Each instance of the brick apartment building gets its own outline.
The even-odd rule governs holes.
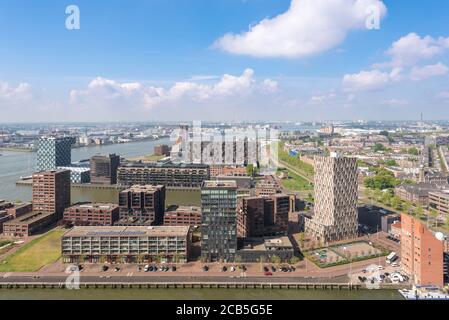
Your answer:
[[[61,171],[53,171],[41,172],[33,174],[33,201],[33,211],[44,213],[55,213],[58,219],[62,218],[65,209],[70,206],[71,202],[70,189],[70,171],[66,170]]]
[[[194,206],[171,206],[165,211],[164,218],[164,226],[201,226],[201,208]]]
[[[237,233],[240,238],[267,236],[281,234],[286,234],[288,230],[289,220],[289,214],[295,209],[295,196],[293,196],[282,194],[276,194],[269,197],[264,197],[260,196],[256,197],[245,197],[239,202],[237,210]]]
[[[90,180],[92,184],[117,184],[117,170],[120,165],[120,156],[114,154],[110,154],[107,156],[99,155],[93,156],[90,160]]]
[[[163,220],[165,208],[165,198],[166,188],[162,185],[137,185],[128,189],[121,191],[119,195],[119,199],[120,225],[148,225],[155,224],[159,225],[163,223]]]
[[[408,274],[415,283],[419,285],[429,285],[443,287],[443,242],[437,239],[434,233],[430,230],[420,220],[405,214],[401,214],[401,227],[402,231],[401,238],[401,263],[404,272]]]
[[[64,220],[69,221],[77,225],[107,226],[112,226],[119,218],[119,206],[114,204],[87,203],[85,204],[78,204],[74,206],[67,208],[64,212]]]

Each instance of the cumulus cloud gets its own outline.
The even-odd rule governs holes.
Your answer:
[[[132,103],[137,106],[149,107],[150,108],[166,102],[176,102],[181,100],[202,101],[213,99],[221,99],[239,96],[241,97],[248,96],[254,93],[272,93],[276,91],[278,86],[277,82],[270,79],[266,79],[260,82],[254,78],[254,71],[251,69],[247,69],[239,76],[225,74],[215,84],[207,84],[189,81],[175,83],[169,88],[150,86],[138,82],[124,83],[99,77],[91,81],[86,90],[72,90],[70,94],[71,102],[77,104],[89,104],[114,101]]]
[[[442,76],[448,74],[449,70],[449,68],[445,65],[441,63],[436,64],[424,66],[425,67],[414,67],[412,68],[410,76],[413,81],[419,81],[424,80],[431,77],[438,76]]]
[[[400,78],[400,70],[396,69],[393,70],[389,73],[374,69],[375,70],[362,71],[358,73],[345,75],[342,82],[344,91],[350,92],[369,91],[374,91],[382,89],[386,87],[390,83],[394,81],[398,81]]]
[[[240,34],[226,34],[215,42],[214,46],[230,53],[260,57],[276,57],[299,58],[321,53],[333,48],[341,44],[351,30],[366,28],[366,23],[374,7],[379,12],[380,18],[384,17],[387,11],[385,4],[380,0],[292,0],[289,8],[286,12],[271,19],[267,18],[250,27],[248,31]]]
[[[18,102],[28,100],[32,97],[32,93],[31,86],[27,83],[21,83],[15,87],[16,86],[12,86],[7,82],[1,82],[0,80],[0,100],[6,102]]]
[[[410,33],[393,43],[387,52],[387,55],[391,56],[391,61],[380,65],[381,66],[401,67],[412,66],[421,61],[431,59],[443,53],[444,51],[449,49],[449,38],[440,37],[436,39],[430,36],[422,37],[415,33]]]
[[[333,91],[330,91],[330,92],[322,94],[312,96],[309,101],[309,103],[314,104],[320,104],[333,99],[336,98],[337,94]]]

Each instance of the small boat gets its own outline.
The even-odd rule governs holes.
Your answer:
[[[449,294],[446,294],[440,291],[434,290],[435,289],[429,290],[413,287],[413,289],[409,290],[406,289],[398,290],[401,295],[407,300],[449,300]]]

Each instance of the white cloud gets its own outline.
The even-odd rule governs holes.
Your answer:
[[[348,74],[344,76],[342,82],[344,91],[349,92],[370,91],[374,91],[382,89],[386,87],[389,83],[393,81],[397,81],[400,77],[399,71],[395,69],[390,73],[379,71],[381,70],[373,69],[375,70],[364,71],[354,74]]]
[[[207,84],[189,81],[183,82],[177,82],[168,88],[149,86],[138,82],[128,83],[124,83],[99,77],[91,81],[86,90],[72,90],[70,94],[71,102],[75,104],[87,104],[109,103],[113,100],[120,102],[132,103],[137,106],[149,107],[153,107],[165,102],[176,102],[181,100],[202,101],[213,99],[224,99],[230,97],[241,97],[248,96],[254,93],[272,93],[276,91],[278,86],[277,82],[269,79],[258,82],[254,77],[254,71],[251,69],[246,69],[241,76],[235,76],[227,74],[223,75],[217,83],[213,84]]]
[[[337,96],[335,92],[333,91],[330,92],[318,95],[312,96],[309,101],[309,103],[316,104],[320,104],[333,99]]]
[[[286,12],[271,19],[267,18],[250,27],[249,31],[239,34],[226,34],[215,42],[214,46],[230,53],[260,57],[276,57],[299,58],[321,53],[333,48],[343,42],[350,30],[366,28],[366,22],[370,14],[369,9],[376,5],[381,17],[385,16],[387,9],[384,3],[380,0],[292,0],[289,8]]]
[[[409,104],[408,100],[404,99],[398,99],[392,98],[394,99],[388,99],[390,100],[383,101],[383,104],[391,106],[405,106]]]
[[[439,99],[445,100],[448,99],[449,101],[449,91],[443,91],[436,95],[436,98]]]
[[[0,81],[0,100],[7,102],[18,102],[31,99],[32,97],[32,93],[31,86],[27,83],[21,83],[16,87],[10,85],[9,83]]]
[[[437,76],[441,76],[445,75],[449,72],[449,68],[445,65],[441,63],[436,64],[424,66],[425,67],[413,67],[410,74],[412,80],[415,81],[419,81],[424,80],[431,77]]]
[[[431,59],[443,53],[444,51],[449,49],[449,37],[447,38],[441,37],[437,39],[430,36],[422,37],[415,33],[410,33],[393,43],[387,52],[387,55],[391,56],[391,61],[387,63],[378,64],[378,66],[389,67],[403,67],[412,66],[421,61]]]

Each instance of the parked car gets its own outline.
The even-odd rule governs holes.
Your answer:
[[[204,267],[203,265],[203,271],[205,272],[209,271],[209,267],[205,265]]]
[[[150,270],[150,266],[149,265],[145,265],[144,268],[144,272],[149,272]]]
[[[176,272],[177,270],[176,266],[172,266],[171,269],[172,272]]]
[[[103,265],[102,270],[104,272],[108,271],[109,267],[105,265]]]
[[[263,267],[264,272],[269,272],[269,268],[266,266]]]
[[[226,266],[223,266],[222,268],[222,272],[227,272],[227,270],[228,270]]]

